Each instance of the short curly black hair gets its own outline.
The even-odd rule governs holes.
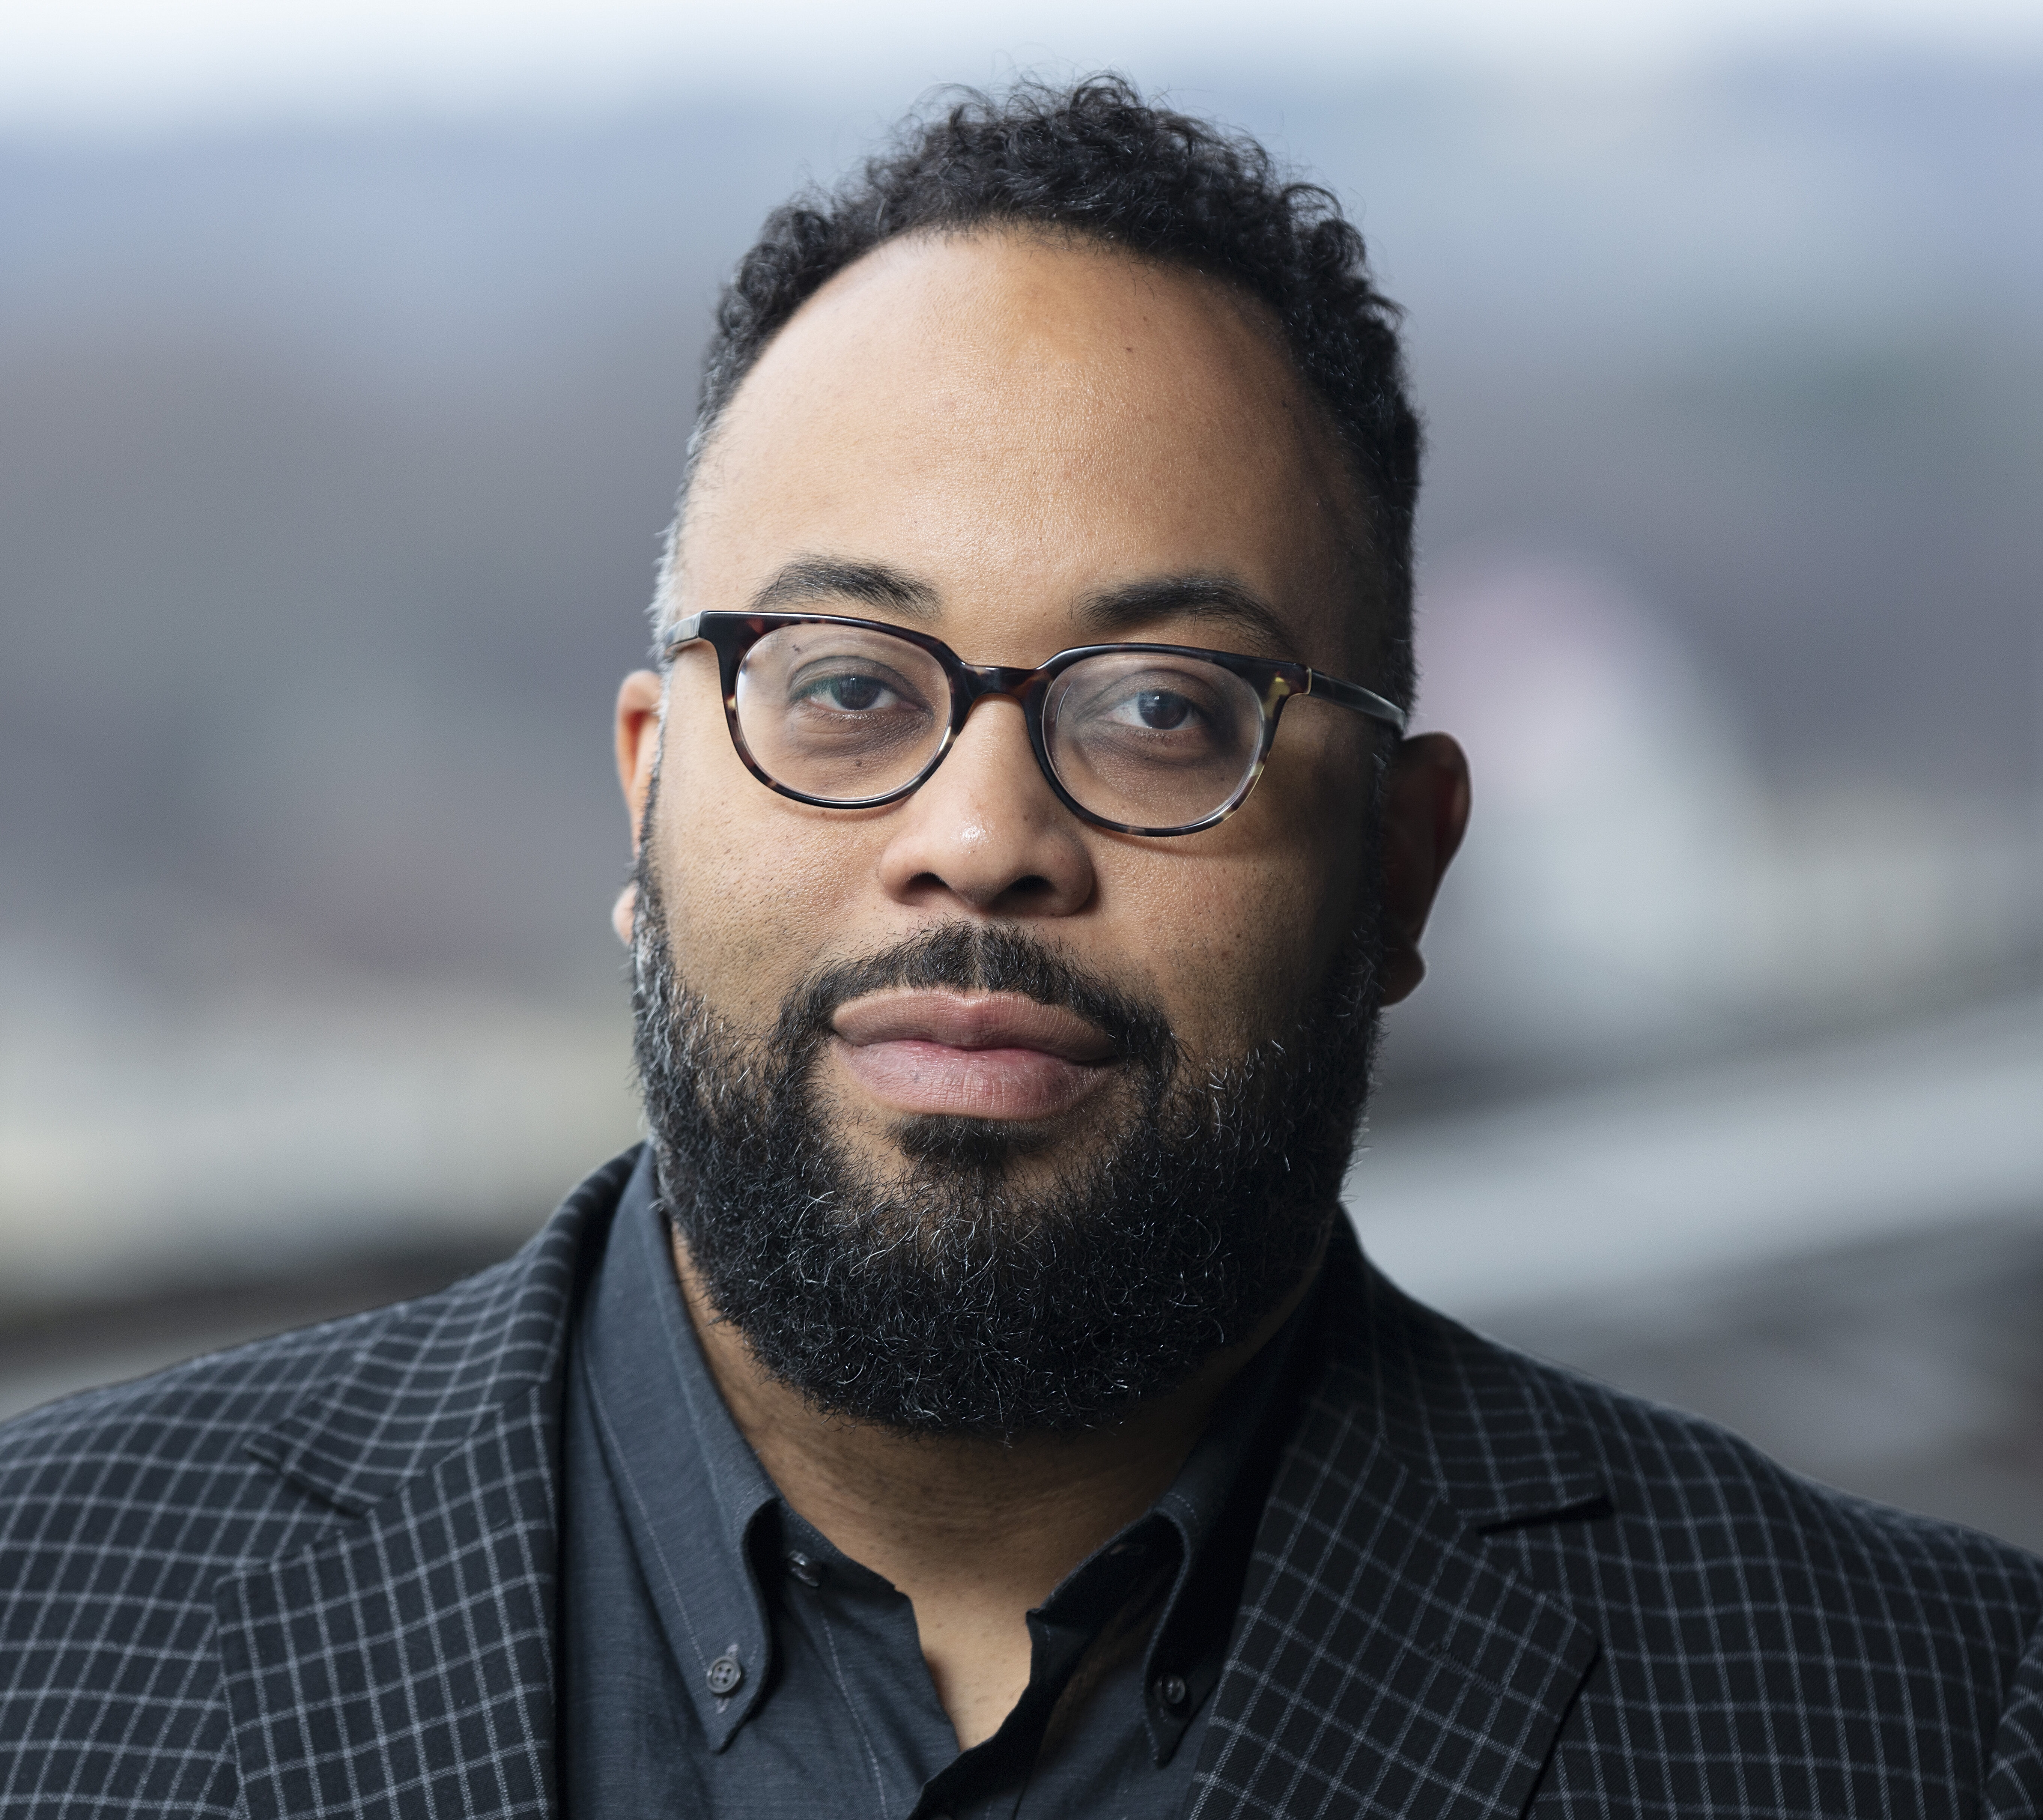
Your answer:
[[[690,475],[721,416],[772,337],[828,279],[881,244],[912,232],[1015,224],[1089,237],[1142,258],[1183,266],[1240,286],[1274,312],[1289,352],[1325,409],[1368,500],[1378,689],[1409,707],[1413,684],[1411,647],[1412,542],[1422,442],[1418,420],[1407,396],[1398,329],[1401,312],[1371,283],[1362,236],[1324,187],[1290,178],[1257,141],[1145,102],[1131,82],[1106,75],[1063,88],[1025,80],[996,98],[969,91],[937,115],[911,117],[891,146],[833,192],[811,191],[774,211],[722,293],[707,353],[700,405],[688,456]],[[675,552],[671,539],[656,615],[666,596]]]

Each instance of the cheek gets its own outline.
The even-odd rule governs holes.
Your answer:
[[[693,988],[747,1029],[769,1029],[791,987],[813,966],[836,931],[849,924],[857,884],[870,865],[852,864],[845,847],[868,842],[858,824],[779,799],[757,781],[737,759],[719,714],[711,721],[669,719],[652,833],[654,872],[666,909],[676,963]]]
[[[1354,925],[1364,879],[1362,818],[1351,781],[1321,766],[1291,765],[1281,773],[1274,761],[1254,797],[1232,819],[1204,835],[1187,837],[1179,850],[1139,855],[1151,863],[1122,880],[1131,954],[1138,954],[1193,1058],[1225,1059],[1279,1033],[1295,1018]]]
[[[1229,866],[1194,864],[1176,875],[1162,892],[1155,913],[1140,916],[1148,967],[1180,1040],[1194,1060],[1225,1059],[1255,1046],[1282,1027],[1296,1006],[1304,972],[1297,934],[1301,906],[1286,883],[1260,868],[1244,879]]]
[[[1287,727],[1255,793],[1237,814],[1204,835],[1162,891],[1173,907],[1158,914],[1181,933],[1168,948],[1185,1040],[1214,1054],[1239,1052],[1285,1029],[1319,985],[1363,908],[1369,823],[1369,759],[1334,726],[1334,738],[1297,738],[1300,727]]]

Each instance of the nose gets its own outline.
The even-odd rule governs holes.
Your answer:
[[[1055,795],[1037,763],[1018,703],[995,696],[979,702],[953,748],[933,775],[888,818],[894,825],[881,859],[881,883],[897,902],[931,907],[960,906],[987,916],[1057,916],[1074,914],[1090,902],[1097,885],[1083,826]]]

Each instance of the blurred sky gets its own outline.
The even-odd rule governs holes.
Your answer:
[[[1236,79],[1317,82],[1411,65],[1608,74],[1826,41],[2018,54],[2043,44],[2043,10],[2031,0],[1289,0],[1248,8],[1164,0],[1035,0],[960,7],[952,0],[895,0],[852,7],[815,0],[709,5],[639,0],[36,0],[0,6],[0,121],[125,129],[202,120],[300,117],[390,106],[608,105],[633,95],[783,86],[841,96],[848,86],[884,85],[902,94],[937,82],[987,82],[1018,66],[1129,66],[1151,86],[1201,80],[1222,69]]]

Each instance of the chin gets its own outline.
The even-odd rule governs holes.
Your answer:
[[[1072,1141],[1070,1119],[1021,1121],[925,1113],[903,1119],[893,1127],[891,1136],[909,1163],[924,1172],[948,1170],[984,1176],[1003,1172],[1010,1164],[1041,1156]]]

